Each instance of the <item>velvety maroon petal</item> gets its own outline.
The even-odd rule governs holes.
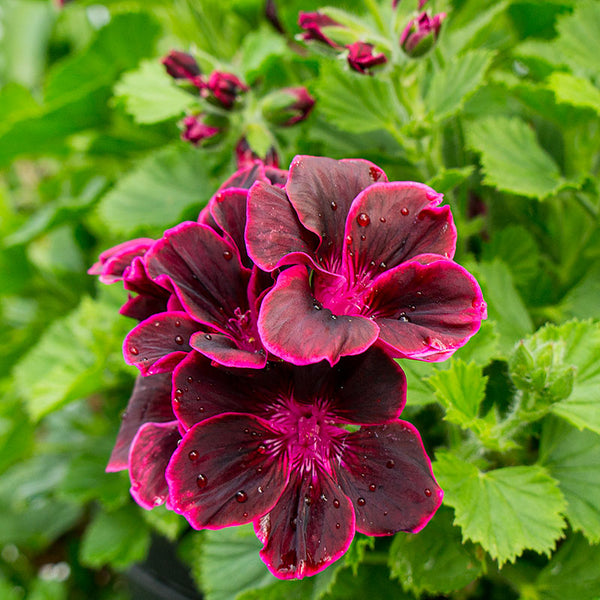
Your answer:
[[[367,303],[371,308],[371,314],[380,328],[380,340],[394,356],[434,361],[444,359],[467,342],[470,337],[476,333],[486,315],[486,308],[478,282],[463,268],[450,260],[440,260],[427,264],[421,264],[417,261],[408,262],[379,276],[373,283],[373,288]]]
[[[265,365],[267,360],[267,353],[259,346],[255,349],[250,349],[240,348],[234,339],[224,334],[205,332],[197,332],[192,337],[189,344],[196,350],[209,358],[222,365],[230,367],[262,369]]]
[[[225,414],[200,423],[187,432],[169,464],[166,473],[172,510],[183,515],[195,529],[209,528],[213,529],[250,522],[260,517],[271,509],[283,491],[288,479],[288,467],[285,453],[273,450],[276,435],[263,420],[249,415]]]
[[[259,370],[232,370],[212,366],[210,360],[198,353],[192,351],[180,364],[176,369],[173,376],[173,406],[178,419],[185,428],[190,428],[197,423],[213,416],[228,412],[248,413],[260,416],[269,417],[268,406],[276,403],[278,398],[287,390],[287,381],[281,369],[269,367]]]
[[[176,421],[165,423],[145,423],[138,431],[132,443],[129,458],[129,473],[132,484],[130,490],[133,497],[140,506],[149,510],[165,502],[168,494],[168,489],[165,477],[165,471],[178,442],[181,438]]]
[[[123,277],[124,287],[126,290],[135,292],[139,295],[135,297],[130,297],[120,310],[121,314],[141,321],[155,314],[165,311],[172,296],[171,291],[158,285],[149,278],[146,272],[145,265],[141,257],[134,258],[129,267],[125,269]]]
[[[291,163],[286,189],[290,201],[297,213],[300,221],[307,229],[318,235],[321,239],[318,255],[322,263],[330,268],[339,263],[344,245],[346,217],[354,198],[363,190],[377,181],[388,181],[385,173],[378,167],[369,161],[358,159],[335,160],[330,158],[306,156],[296,156]]]
[[[283,271],[279,276],[273,289],[266,295],[261,307],[258,323],[259,332],[265,348],[276,356],[297,365],[303,365],[319,362],[324,359],[333,365],[343,356],[359,354],[375,342],[378,335],[378,327],[374,322],[364,317],[351,315],[335,315],[328,309],[322,307],[312,294],[309,284],[309,272],[303,265],[297,265]]]
[[[270,182],[265,173],[264,164],[258,160],[239,169],[232,175],[219,187],[219,192],[231,188],[238,188],[247,190],[257,181],[261,181],[265,183],[270,183]]]
[[[327,473],[320,471],[313,474],[294,473],[287,487],[273,509],[255,523],[255,530],[264,547],[259,554],[273,575],[281,579],[301,578],[318,573],[345,553],[354,536],[354,512],[351,504],[340,488]]]
[[[165,279],[169,280],[186,311],[194,318],[208,325],[223,330],[230,318],[235,318],[235,308],[242,308],[242,312],[246,311],[248,302],[246,293],[249,276],[249,271],[242,267],[234,247],[208,227],[197,223],[185,222],[166,232],[163,238],[150,249],[146,256],[147,269],[150,276],[162,285]]]
[[[131,443],[140,427],[146,422],[162,422],[173,421],[174,417],[171,401],[171,374],[158,374],[146,377],[138,376],[126,410],[123,414],[121,424],[113,450],[106,469],[107,473],[128,469],[128,460]]]
[[[375,183],[357,196],[349,211],[345,231],[346,240],[344,257],[346,273],[351,280],[353,274],[377,273],[384,269],[390,269],[420,254],[438,254],[448,258],[454,256],[456,241],[456,231],[449,207],[436,208],[443,196],[426,185],[412,182]]]
[[[302,226],[294,209],[287,198],[285,191],[275,186],[257,182],[248,193],[246,234],[246,242],[250,258],[262,269],[266,271],[271,271],[283,264],[290,264],[290,254],[300,253],[306,256],[306,260],[312,260],[319,242],[318,237]]]
[[[126,336],[123,347],[124,358],[126,363],[138,367],[143,375],[165,372],[172,372],[174,368],[186,355],[191,350],[190,338],[201,326],[184,312],[166,312],[155,315],[139,324]]]
[[[371,347],[359,355],[342,358],[333,368],[324,362],[314,365],[294,369],[294,398],[296,402],[311,404],[318,398],[329,401],[328,412],[335,417],[336,421],[357,424],[380,424],[396,420],[405,405],[406,397],[406,379],[404,373],[397,363],[385,352],[379,348]]]
[[[401,531],[417,532],[428,522],[442,502],[443,493],[434,479],[429,459],[425,453],[418,431],[410,424],[402,420],[395,423],[363,428],[347,436],[344,450],[340,463],[333,465],[338,481],[345,494],[352,500],[356,514],[356,530],[369,535],[386,535]]]
[[[99,275],[99,280],[105,284],[109,284],[122,280],[124,271],[131,263],[134,258],[144,255],[147,250],[155,241],[149,238],[139,238],[133,240],[127,241],[104,251],[99,256],[99,260],[88,270],[88,274]]]

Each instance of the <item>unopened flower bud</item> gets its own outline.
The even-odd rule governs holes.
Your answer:
[[[323,28],[338,27],[344,29],[346,27],[325,14],[318,12],[299,12],[298,24],[305,32],[301,36],[304,41],[315,40],[320,41],[334,48],[341,49],[343,46],[330,38],[323,30]]]
[[[201,71],[195,59],[192,55],[176,50],[172,50],[169,54],[164,57],[161,61],[165,67],[168,74],[175,79],[186,79],[199,88],[203,87],[203,83],[201,79]]]
[[[284,127],[293,125],[306,119],[313,107],[315,102],[313,98],[303,86],[298,87],[289,87],[278,90],[268,95],[263,101],[262,107],[265,118],[272,123]]]
[[[231,73],[226,72],[214,71],[211,75],[207,84],[208,95],[208,99],[213,99],[227,109],[231,109],[240,93],[249,89],[238,77]]]
[[[208,140],[214,139],[221,131],[221,128],[208,123],[205,120],[205,116],[200,114],[201,115],[190,115],[184,118],[182,122],[184,128],[182,132],[181,137],[183,140],[188,141],[195,145],[197,145]]]
[[[347,46],[348,52],[347,60],[351,68],[361,73],[365,74],[373,67],[387,62],[386,56],[382,53],[378,54],[374,54],[373,51],[374,46],[370,43],[358,41]]]
[[[411,20],[407,25],[401,35],[399,42],[401,47],[407,55],[413,58],[420,57],[432,48],[438,38],[442,22],[446,15],[445,13],[440,13],[432,17],[426,12],[422,12],[419,16]]]

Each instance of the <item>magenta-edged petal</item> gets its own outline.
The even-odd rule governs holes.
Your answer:
[[[332,369],[326,362],[293,370],[294,378],[294,397],[297,402],[312,404],[315,398],[325,399],[329,402],[328,411],[335,416],[336,422],[344,422],[356,424],[380,424],[396,420],[405,405],[406,397],[406,376],[395,360],[380,348],[372,347],[357,356],[343,357]]]
[[[426,185],[412,182],[376,183],[359,194],[349,210],[345,231],[346,241],[344,257],[346,271],[351,278],[352,274],[378,273],[383,269],[390,269],[420,254],[438,254],[447,258],[454,256],[456,241],[456,231],[449,207],[436,208],[443,196]]]
[[[177,367],[173,376],[173,405],[177,418],[185,428],[190,428],[197,423],[216,415],[229,412],[249,413],[260,416],[268,417],[267,405],[276,404],[277,400],[287,389],[287,382],[281,369],[268,367],[260,370],[238,370],[234,372],[225,368],[218,368],[212,365],[210,360],[196,352],[191,352]]]
[[[129,458],[129,472],[131,483],[130,493],[139,505],[149,510],[165,502],[168,494],[168,489],[165,477],[165,470],[178,443],[181,438],[176,421],[164,423],[145,423],[138,431],[132,443]]]
[[[224,330],[230,318],[235,318],[235,309],[239,307],[247,310],[247,285],[250,271],[242,267],[234,247],[208,227],[197,223],[185,222],[166,232],[163,238],[150,249],[146,256],[147,269],[150,276],[162,285],[165,280],[170,281],[178,297],[188,313],[196,319],[206,324]]]
[[[300,221],[307,229],[320,236],[322,242],[317,253],[324,263],[331,266],[340,260],[344,243],[344,234],[346,218],[354,198],[363,190],[377,181],[388,181],[385,173],[378,167],[369,161],[358,159],[335,160],[330,158],[306,156],[296,156],[291,163],[286,190],[290,201],[297,213]]]
[[[120,429],[106,469],[107,472],[114,472],[127,469],[131,443],[140,427],[146,422],[162,422],[173,421],[174,417],[171,402],[171,374],[158,374],[146,377],[138,376],[126,410],[123,414]]]
[[[200,423],[187,432],[168,466],[166,473],[172,510],[183,515],[195,529],[207,528],[214,529],[251,522],[269,511],[277,501],[288,481],[288,468],[286,454],[273,449],[276,436],[265,421],[249,415],[225,414]]]
[[[417,261],[411,261],[384,273],[374,280],[372,290],[367,302],[371,309],[371,314],[380,328],[380,340],[394,356],[432,361],[444,359],[467,342],[470,337],[476,333],[486,315],[486,308],[478,283],[464,268],[449,260],[441,259],[428,264],[421,264]]]
[[[264,547],[259,554],[272,574],[281,579],[298,579],[320,572],[345,553],[354,536],[354,513],[351,503],[331,477],[322,470],[307,474],[293,476],[278,502],[271,511],[255,523],[255,530]]]
[[[104,251],[99,256],[99,260],[87,272],[92,275],[99,275],[99,280],[105,284],[109,284],[122,280],[125,269],[130,265],[134,258],[144,255],[147,250],[155,241],[149,238],[139,238],[133,240],[127,241]]]
[[[267,359],[267,354],[259,345],[254,349],[240,348],[234,339],[227,335],[200,331],[196,333],[191,337],[190,344],[194,349],[221,365],[231,367],[261,369],[265,366]]]
[[[219,187],[219,191],[223,191],[229,188],[238,188],[247,190],[257,181],[261,181],[268,184],[270,182],[265,173],[265,169],[264,164],[259,160],[257,160],[239,169],[232,175]]]
[[[315,235],[303,227],[287,197],[285,191],[275,186],[258,182],[252,187],[248,194],[246,234],[246,242],[250,258],[263,270],[270,271],[283,264],[289,264],[289,255],[299,253],[306,255],[307,259],[314,257],[319,241]],[[283,261],[284,257],[288,257],[288,262]]]
[[[305,365],[326,360],[333,365],[343,356],[359,354],[368,348],[378,337],[379,329],[374,322],[364,317],[351,315],[335,315],[328,309],[322,307],[312,294],[310,288],[308,271],[302,264],[288,268],[280,274],[274,287],[265,297],[261,307],[258,323],[259,333],[266,349],[282,359],[297,365]]]
[[[164,312],[167,308],[172,295],[171,291],[158,285],[149,278],[146,272],[145,265],[142,257],[135,257],[131,264],[124,272],[123,280],[125,289],[139,294],[134,297],[130,296],[128,300],[122,307],[119,312],[125,316],[141,321],[157,313]]]
[[[126,363],[138,367],[143,375],[165,372],[172,372],[174,368],[186,355],[191,350],[190,338],[199,328],[199,324],[183,312],[166,312],[155,315],[139,324],[126,336],[123,347],[124,358]]]
[[[337,479],[344,492],[352,501],[356,514],[356,530],[369,535],[386,535],[401,531],[417,532],[426,525],[442,502],[443,493],[434,478],[430,461],[425,452],[418,431],[410,424],[402,420],[395,423],[363,428],[347,436],[343,454],[339,463],[334,465]]]

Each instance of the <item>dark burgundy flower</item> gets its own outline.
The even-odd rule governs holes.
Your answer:
[[[305,32],[301,36],[304,41],[315,40],[323,42],[333,48],[340,49],[344,47],[333,40],[323,31],[323,28],[329,28],[333,27],[345,29],[345,26],[325,14],[318,12],[305,12],[301,11],[299,14],[298,24]]]
[[[201,76],[201,71],[195,59],[192,55],[177,50],[173,50],[161,60],[161,61],[169,75],[175,79],[186,79],[201,90],[205,85]]]
[[[195,145],[215,137],[222,132],[220,128],[206,123],[203,119],[203,115],[189,115],[182,120],[184,128],[181,134],[181,137],[184,141],[188,141]]]
[[[417,17],[409,21],[402,33],[399,42],[401,47],[408,56],[416,58],[426,53],[435,43],[439,35],[442,21],[446,16],[445,12],[437,14],[432,17],[425,11]]]
[[[231,73],[225,72],[215,71],[211,74],[206,87],[209,93],[208,98],[213,98],[224,107],[228,109],[232,108],[236,100],[241,93],[249,89],[238,77]]]
[[[351,68],[363,74],[368,73],[372,67],[386,63],[387,59],[383,53],[377,54],[373,54],[374,45],[364,42],[358,41],[347,46],[348,52],[347,60]]]
[[[397,418],[405,402],[406,383],[400,367],[380,349],[372,349],[359,356],[342,359],[334,369],[325,364],[299,368],[279,362],[257,371],[231,371],[211,366],[209,360],[192,353],[175,370],[173,406],[184,435],[166,469],[170,507],[184,515],[195,529],[214,529],[251,522],[264,545],[260,556],[274,575],[283,579],[299,578],[319,572],[345,553],[356,531],[371,535],[388,535],[400,531],[419,531],[440,506],[443,495],[435,480],[417,430]],[[362,425],[357,431],[348,432],[346,425]]]
[[[299,156],[293,160],[284,190],[258,181],[249,191],[246,237],[249,256],[262,270],[273,271],[288,266],[280,272],[275,285],[262,302],[257,326],[265,348],[276,356],[298,365],[313,363],[326,359],[333,365],[343,356],[359,354],[376,342],[398,357],[435,361],[447,358],[478,330],[486,311],[479,285],[466,270],[451,260],[455,252],[456,232],[449,207],[439,207],[442,196],[424,184],[409,182],[388,182],[383,171],[370,162],[358,159],[337,161],[330,158]]]
[[[305,87],[300,86],[298,87],[290,87],[277,90],[268,95],[263,101],[262,109],[264,115],[267,120],[279,126],[286,127],[291,126],[306,119],[313,107],[315,102],[313,97],[310,95]]]

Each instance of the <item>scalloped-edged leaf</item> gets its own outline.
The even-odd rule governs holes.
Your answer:
[[[600,436],[590,431],[579,431],[560,419],[553,418],[545,422],[541,440],[539,461],[559,483],[567,501],[566,515],[574,530],[582,532],[592,544],[600,542],[600,468]]]
[[[401,532],[396,535],[392,543],[389,554],[389,564],[392,577],[399,579],[401,584],[406,591],[412,590],[418,595],[424,592],[436,594],[448,594],[467,585],[482,573],[482,564],[476,557],[473,544],[462,542],[460,529],[452,524],[452,510],[442,507],[423,531],[417,535]]]
[[[163,65],[156,61],[144,61],[137,70],[125,73],[114,87],[115,96],[124,102],[126,111],[131,115],[137,123],[144,124],[154,123],[181,116],[185,109],[198,103],[197,99],[191,94],[177,87],[173,81],[166,73]]]
[[[425,98],[425,105],[436,120],[442,120],[454,114],[460,110],[468,96],[484,83],[484,75],[491,62],[493,53],[483,50],[472,50],[457,58],[447,62],[444,68],[435,72]]]
[[[479,120],[469,125],[467,132],[468,145],[480,153],[484,174],[484,183],[500,190],[530,197],[542,199],[557,192],[565,183],[556,164],[550,156],[540,145],[533,130],[523,121],[518,118],[499,116]]]
[[[208,199],[211,191],[208,186],[208,171],[206,155],[197,149],[183,144],[179,144],[159,150],[147,157],[131,172],[120,180],[114,188],[100,201],[99,212],[101,219],[114,234],[128,235],[157,228],[163,229],[175,223],[186,209]]]
[[[556,481],[541,466],[527,466],[505,467],[483,473],[474,466],[449,453],[439,453],[434,468],[438,481],[445,492],[444,503],[455,508],[455,523],[461,527],[463,538],[478,542],[501,565],[508,561],[513,561],[526,549],[549,554],[562,534],[565,523],[562,514],[565,507],[565,500]]]
[[[547,82],[549,89],[553,91],[558,102],[569,104],[574,106],[591,108],[597,112],[600,112],[600,90],[585,78],[562,72],[555,72],[550,75]]]

